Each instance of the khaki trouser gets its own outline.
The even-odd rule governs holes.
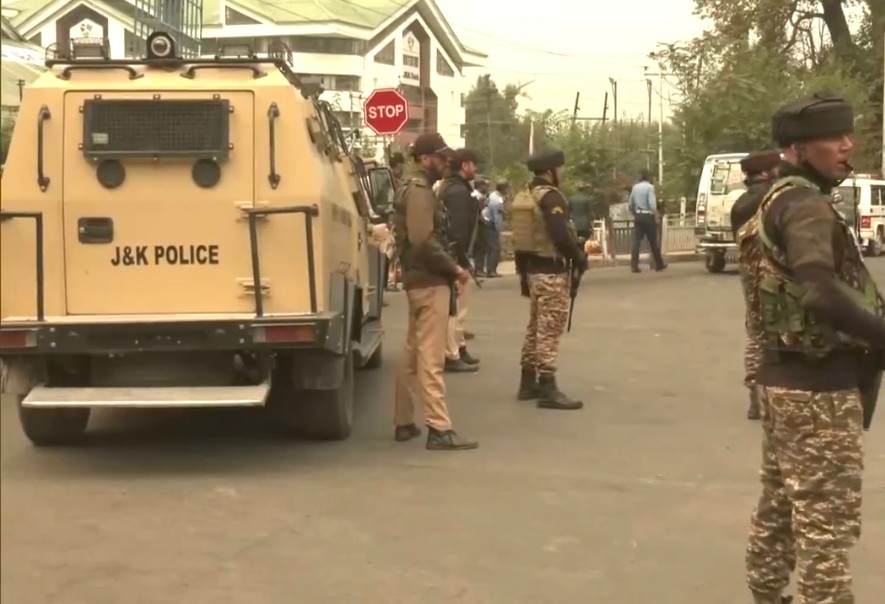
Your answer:
[[[446,357],[452,360],[456,360],[460,358],[459,348],[466,346],[466,340],[464,335],[465,327],[465,321],[467,313],[469,301],[468,284],[465,283],[462,287],[460,292],[457,296],[456,305],[457,308],[455,316],[450,316],[448,320]]]
[[[450,290],[448,285],[406,290],[409,310],[408,331],[396,383],[394,423],[398,426],[407,425],[414,422],[414,408],[412,387],[416,386],[424,408],[425,423],[432,428],[442,431],[451,430],[451,422],[445,400],[445,385],[443,375],[445,359],[446,337],[449,313]]]

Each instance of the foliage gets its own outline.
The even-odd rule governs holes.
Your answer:
[[[814,91],[829,90],[837,92],[854,104],[857,117],[856,165],[866,171],[881,165],[882,95],[882,39],[885,32],[885,3],[880,0],[717,0],[695,0],[697,13],[711,22],[711,28],[701,36],[686,43],[674,43],[655,56],[673,76],[680,94],[673,122],[682,135],[668,145],[667,168],[687,191],[695,187],[704,157],[714,152],[746,151],[770,145],[770,117],[775,108],[791,98]],[[852,38],[844,8],[852,4],[863,10],[860,32]]]

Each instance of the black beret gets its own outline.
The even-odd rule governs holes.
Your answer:
[[[537,153],[531,156],[526,163],[530,171],[535,172],[543,172],[550,171],[565,164],[565,156],[563,151],[559,150],[552,150]]]
[[[771,119],[772,137],[782,147],[801,142],[851,134],[854,129],[854,118],[852,106],[836,94],[821,92],[785,104],[776,111]]]
[[[780,153],[772,150],[767,150],[763,151],[754,151],[740,161],[741,170],[746,174],[755,174],[772,170],[778,166],[781,160]]]

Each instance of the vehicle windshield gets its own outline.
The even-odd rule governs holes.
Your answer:
[[[860,194],[860,187],[841,186],[833,189],[832,195],[834,208],[840,213],[849,225],[855,226],[858,220],[858,209]]]
[[[711,175],[710,188],[709,186],[710,195],[726,195],[733,191],[746,189],[744,182],[744,176],[740,166],[739,162],[717,162],[714,165]]]

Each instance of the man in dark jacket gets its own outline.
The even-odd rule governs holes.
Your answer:
[[[592,234],[592,208],[593,200],[590,194],[590,185],[587,183],[581,183],[578,188],[578,192],[571,196],[568,201],[569,212],[578,238],[586,241]]]
[[[740,162],[741,168],[745,175],[746,192],[741,195],[732,207],[731,214],[731,226],[736,239],[738,230],[757,212],[762,200],[776,176],[777,168],[781,160],[779,151],[759,151],[751,153]],[[746,335],[744,355],[744,365],[745,373],[744,384],[749,393],[749,405],[746,417],[751,420],[760,420],[759,395],[756,385],[756,373],[763,354],[762,335],[750,327],[759,324],[751,315],[751,305],[748,304],[745,319]],[[749,274],[742,263],[740,270],[745,299],[752,285]]]
[[[465,270],[471,270],[469,249],[478,221],[478,205],[473,195],[473,188],[470,183],[476,176],[476,156],[470,149],[458,149],[453,155],[449,163],[449,174],[439,188],[438,195],[445,205],[449,220],[449,235],[451,250],[457,264]],[[450,372],[474,372],[478,370],[479,359],[472,357],[467,350],[464,332],[464,323],[467,314],[469,294],[467,285],[460,287],[457,296],[457,313],[449,318],[445,371]]]

